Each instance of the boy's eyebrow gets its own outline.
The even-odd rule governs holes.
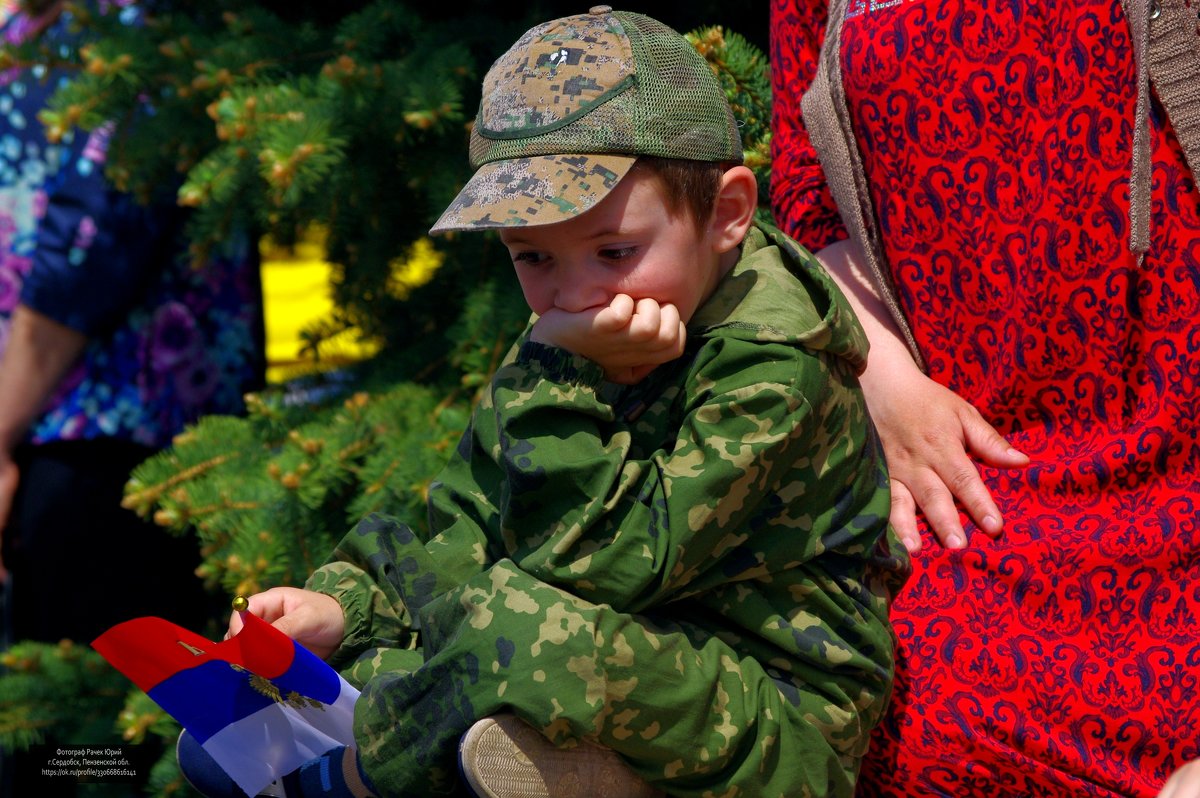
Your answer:
[[[579,236],[579,240],[586,241],[602,238],[618,236],[631,236],[637,234],[634,230],[622,228],[614,228],[604,227],[592,233]],[[526,238],[521,237],[518,233],[507,233],[502,240],[505,245],[532,245],[535,243]]]
[[[599,238],[619,236],[626,236],[633,235],[634,231],[626,227],[627,228],[603,228],[588,236],[583,236],[584,240],[591,240]]]

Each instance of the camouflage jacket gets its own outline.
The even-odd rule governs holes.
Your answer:
[[[843,298],[812,257],[782,236],[755,228],[743,245],[742,258],[690,321],[687,352],[632,387],[607,383],[595,362],[523,339],[493,380],[453,458],[430,489],[431,540],[422,544],[407,528],[370,518],[353,531],[307,586],[338,597],[346,613],[347,634],[338,658],[366,688],[360,737],[364,766],[378,784],[402,778],[394,759],[424,745],[417,730],[395,745],[380,740],[402,726],[515,709],[559,743],[583,736],[614,747],[648,778],[679,795],[849,795],[870,733],[891,691],[893,642],[887,618],[888,601],[908,572],[908,560],[888,531],[888,476],[855,376],[865,363],[866,339]],[[612,696],[578,711],[558,693],[546,706],[517,694],[541,689],[527,678],[517,686],[487,676],[505,670],[526,634],[535,653],[549,638],[562,638],[559,622],[548,622],[537,590],[549,589],[584,619],[615,614],[645,625],[644,638],[674,629],[699,653],[710,646],[734,677],[727,690],[749,696],[734,709],[719,701],[722,732],[711,746],[695,734],[674,739],[664,731],[688,705],[709,706],[713,687],[698,671],[692,691],[673,704],[663,694],[638,705],[653,722],[653,738],[682,761],[664,760],[644,729],[637,745],[613,727]],[[413,687],[421,673],[457,683],[449,709],[444,687]],[[766,754],[747,754],[739,733],[755,736]],[[608,646],[598,619],[585,646]],[[439,704],[419,710],[421,690],[437,692]],[[463,717],[438,745],[444,747],[473,717]],[[432,767],[438,753],[431,751],[407,767]],[[369,688],[391,672],[387,697]],[[611,667],[589,687],[618,681]],[[767,760],[786,765],[764,775]]]

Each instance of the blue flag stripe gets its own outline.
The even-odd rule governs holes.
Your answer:
[[[336,672],[304,648],[296,646],[295,657],[288,671],[268,681],[258,680],[260,689],[256,689],[251,673],[236,669],[227,662],[212,660],[173,675],[150,690],[148,694],[155,702],[184,726],[201,744],[225,727],[276,703],[271,687],[283,701],[293,693],[329,705],[338,699],[342,684]]]

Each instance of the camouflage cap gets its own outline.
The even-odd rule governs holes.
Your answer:
[[[471,134],[470,159],[476,173],[429,232],[550,224],[581,214],[599,202],[626,175],[639,155],[717,162],[741,162],[743,153],[733,114],[711,67],[679,33],[649,17],[598,5],[585,14],[550,21],[528,30],[491,68],[484,79],[482,101]]]

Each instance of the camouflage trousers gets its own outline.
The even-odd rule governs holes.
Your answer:
[[[500,560],[429,600],[413,615],[400,606],[396,615],[420,627],[420,650],[380,647],[364,651],[347,671],[348,678],[364,687],[354,718],[362,765],[382,795],[457,794],[456,749],[459,738],[475,720],[501,712],[513,712],[563,747],[586,739],[616,750],[648,781],[678,796],[760,796],[851,795],[858,758],[838,757],[825,736],[831,730],[845,731],[847,715],[811,686],[788,680],[787,697],[761,664],[695,624],[669,620],[670,606],[656,616],[623,614],[604,604],[592,604],[527,574],[509,560]],[[436,576],[437,567],[423,545],[407,532],[389,555],[401,582]],[[308,585],[321,590],[321,576],[345,578],[342,568],[325,566]]]

